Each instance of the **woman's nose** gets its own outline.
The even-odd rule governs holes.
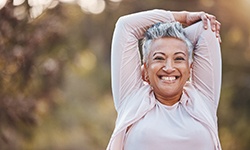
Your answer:
[[[175,67],[174,69],[172,62],[167,62],[163,68],[163,70],[169,73],[175,71]]]

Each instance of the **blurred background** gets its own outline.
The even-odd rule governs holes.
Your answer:
[[[222,24],[221,35],[222,39],[223,71],[223,82],[220,105],[218,110],[220,139],[224,150],[249,150],[250,146],[250,67],[250,16],[250,0],[188,0],[68,0],[0,0],[0,150],[105,150],[114,127],[116,115],[112,100],[110,77],[110,48],[113,30],[117,19],[123,15],[149,9],[159,8],[169,10],[205,11],[215,15]]]

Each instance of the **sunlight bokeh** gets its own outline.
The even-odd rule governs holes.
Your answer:
[[[0,9],[2,9],[5,5],[7,1],[8,0],[1,0],[0,3]]]
[[[16,6],[23,4],[25,1],[26,0],[13,0],[13,5]]]
[[[88,13],[97,14],[99,14],[103,12],[105,8],[105,4],[106,5],[104,0],[78,0],[78,3],[82,9],[84,11]]]
[[[95,69],[96,65],[96,56],[89,50],[85,50],[81,52],[80,52],[77,54],[76,55],[74,66],[79,69],[76,70],[80,71],[87,72],[94,70],[92,69]]]
[[[27,0],[30,7],[30,17],[34,19],[41,15],[47,8],[50,9],[56,7],[60,2],[64,3],[73,4],[78,4],[85,13],[95,14],[99,14],[103,12],[104,11],[106,6],[106,2],[103,0]],[[13,6],[20,6],[24,4],[25,0],[13,0]],[[22,19],[22,14],[21,9],[17,9],[15,13],[15,15]],[[1,0],[0,3],[0,9],[6,5],[7,1],[8,0]],[[123,0],[110,0],[110,1],[115,3],[119,3]],[[208,3],[206,2],[210,0],[201,0],[204,1],[206,5]],[[17,13],[21,12],[20,13],[20,14]]]
[[[112,2],[118,2],[118,3],[122,1],[123,0],[109,0]]]

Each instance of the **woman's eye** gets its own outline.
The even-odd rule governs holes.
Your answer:
[[[154,60],[164,60],[164,58],[162,57],[157,56],[159,57],[155,57]]]
[[[175,58],[175,60],[184,60],[186,59],[182,57],[179,57]]]

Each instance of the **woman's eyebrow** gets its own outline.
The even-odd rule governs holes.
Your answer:
[[[175,53],[173,54],[175,55],[180,54],[184,54],[182,55],[186,56],[186,53],[182,52],[177,52]]]
[[[185,56],[186,56],[186,53],[180,51],[180,52],[173,53],[175,54],[173,55],[182,54]],[[164,55],[165,57],[165,53],[161,52],[156,52],[152,55],[154,56],[158,54]]]
[[[161,52],[156,52],[152,55],[155,56],[156,54],[160,54],[165,56],[165,53]]]

